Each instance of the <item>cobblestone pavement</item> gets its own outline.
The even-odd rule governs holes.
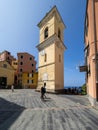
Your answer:
[[[92,108],[90,105],[86,96],[82,96],[64,95],[46,94],[47,98],[44,101],[40,99],[40,94],[39,92],[35,92],[35,90],[27,89],[24,89],[20,90],[15,90],[15,92],[11,92],[11,90],[0,90],[0,130],[98,130],[98,112],[97,110]]]

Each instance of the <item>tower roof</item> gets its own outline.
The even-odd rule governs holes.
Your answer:
[[[46,19],[50,17],[50,15],[54,13],[55,15],[56,13],[59,19],[62,23],[65,29],[65,27],[66,27],[60,14],[56,6],[56,5],[47,13],[46,14],[43,19],[39,22],[37,26],[40,27],[41,27],[42,23],[43,23],[47,20]]]

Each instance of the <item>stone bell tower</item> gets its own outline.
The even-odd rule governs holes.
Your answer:
[[[37,90],[40,90],[41,86],[45,83],[46,84],[46,88],[48,92],[52,92],[61,91],[63,88],[64,90],[64,52],[66,48],[66,47],[63,42],[64,40],[64,30],[65,26],[63,21],[61,17],[59,12],[58,11],[56,6],[54,6],[45,16],[39,23],[38,26],[40,30],[39,37],[39,45],[38,43],[37,48],[39,52],[39,59],[38,76],[38,85]]]

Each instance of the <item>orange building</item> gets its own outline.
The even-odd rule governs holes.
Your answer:
[[[80,67],[80,71],[86,71],[86,81],[87,91],[89,98],[90,101],[92,106],[94,106],[98,100],[98,0],[87,0],[86,12],[85,19],[85,30],[84,34],[85,50],[84,48],[85,54],[85,65]]]

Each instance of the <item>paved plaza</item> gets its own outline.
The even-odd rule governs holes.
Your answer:
[[[35,92],[35,90],[29,89],[22,89],[20,90],[16,90],[13,92],[10,91],[12,90],[0,90],[0,130],[98,130],[98,110],[95,109],[91,107],[88,100],[86,96],[66,95],[46,94],[47,98],[44,101],[40,99],[40,94],[39,92]]]

